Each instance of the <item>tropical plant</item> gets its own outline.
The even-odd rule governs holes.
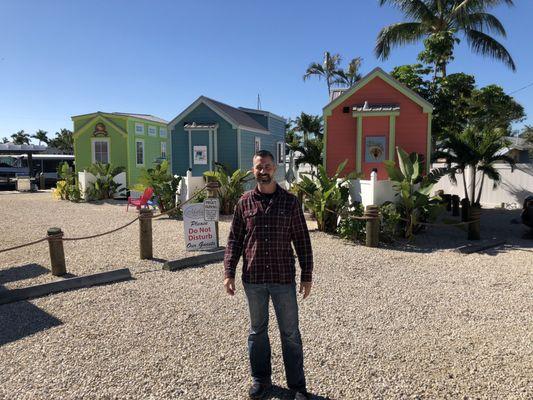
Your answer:
[[[249,179],[252,174],[250,171],[245,171],[237,168],[231,175],[226,167],[220,163],[216,163],[214,171],[210,171],[204,172],[204,176],[209,180],[210,179],[220,183],[219,193],[220,199],[220,209],[222,214],[232,214],[239,199],[244,192],[244,184]]]
[[[75,173],[70,165],[66,162],[59,164],[57,171],[58,175],[61,179],[57,181],[56,186],[54,190],[54,196],[59,197],[60,199],[73,201],[78,203],[81,199],[81,195]]]
[[[424,164],[417,153],[408,154],[402,149],[397,146],[398,166],[391,160],[385,160],[384,164],[390,178],[393,182],[394,189],[398,192],[397,208],[405,223],[405,228],[404,233],[406,238],[411,238],[415,232],[419,227],[419,222],[433,221],[441,210],[438,197],[431,197],[429,194],[435,183],[447,172],[447,168],[441,168],[433,170],[427,175],[423,175]]]
[[[161,211],[164,212],[173,209],[177,206],[176,199],[176,193],[180,182],[182,178],[177,175],[172,175],[169,170],[170,166],[167,160],[163,160],[160,164],[156,164],[154,168],[142,169],[139,181],[144,187],[152,187],[154,191],[154,196],[158,198]],[[179,214],[178,209],[177,211],[171,212],[171,217]]]
[[[309,164],[313,175],[315,173],[314,168],[316,168],[323,163],[323,141],[318,138],[315,139],[311,139],[304,141],[303,145],[297,147],[297,151],[301,152],[301,156],[294,161],[298,168],[301,164]]]
[[[304,81],[309,79],[310,77],[315,76],[319,79],[325,79],[327,85],[328,93],[328,97],[331,93],[331,88],[335,83],[335,79],[339,66],[341,59],[340,54],[330,54],[327,50],[324,54],[324,59],[322,64],[314,62],[309,65],[303,77]]]
[[[515,72],[516,66],[511,56],[504,46],[489,34],[495,33],[505,37],[506,31],[498,18],[488,12],[489,9],[502,4],[513,6],[513,0],[379,0],[380,6],[388,4],[397,8],[411,21],[392,24],[383,28],[378,35],[375,50],[376,56],[383,60],[388,58],[393,47],[417,42],[424,38],[425,49],[419,56],[420,61],[432,63],[436,78],[438,73],[445,78],[447,65],[453,58],[454,46],[460,42],[459,34],[463,35],[472,51],[501,61]]]
[[[317,115],[305,114],[307,113],[303,112],[295,119],[295,127],[296,131],[301,132],[303,137],[304,142],[309,139],[312,133],[313,138],[323,139],[323,120],[321,116]]]
[[[73,137],[73,132],[67,129],[61,129],[60,131],[55,133],[55,138],[49,140],[48,144],[49,146],[60,150],[68,154],[73,154],[73,146],[74,142]]]
[[[495,163],[502,162],[509,164],[513,171],[515,164],[515,160],[505,154],[501,154],[501,150],[509,145],[501,131],[491,130],[480,131],[473,127],[469,127],[457,136],[452,136],[443,141],[434,155],[434,158],[438,158],[445,159],[447,166],[448,175],[453,184],[457,184],[456,174],[462,174],[465,197],[469,202],[471,206],[480,207],[481,196],[485,178],[486,177],[492,180],[495,188],[501,181],[501,176],[495,167]],[[466,174],[468,168],[470,171],[470,188],[467,187]],[[480,183],[476,194],[476,185],[478,174],[481,174]]]
[[[349,88],[359,81],[362,77],[360,72],[360,68],[362,63],[362,57],[356,57],[350,61],[346,69],[340,69],[336,71],[335,76],[334,83],[340,86]]]
[[[347,239],[353,241],[360,241],[364,239],[366,234],[366,221],[361,219],[357,219],[357,217],[362,217],[364,213],[364,206],[360,203],[353,203],[341,216],[341,218],[337,228],[337,232],[342,238]]]
[[[18,145],[29,144],[30,139],[30,135],[24,132],[24,130],[21,130],[16,133],[12,135],[11,134],[12,142],[12,143]]]
[[[86,195],[89,199],[94,200],[112,199],[115,194],[125,195],[126,189],[125,187],[120,187],[119,183],[115,182],[113,178],[120,173],[125,171],[125,167],[116,167],[111,164],[106,164],[98,162],[91,165],[87,168],[87,171],[94,175],[96,179],[88,186]]]
[[[49,140],[48,136],[46,131],[40,129],[33,135],[31,137],[38,140],[40,146],[42,142],[43,143],[48,144]]]
[[[334,233],[337,229],[337,222],[339,215],[345,211],[348,206],[349,190],[346,184],[350,179],[356,179],[358,175],[354,173],[349,173],[342,177],[341,176],[348,160],[346,160],[339,165],[335,174],[331,177],[328,176],[326,170],[323,165],[318,165],[318,172],[316,176],[311,178],[306,175],[302,175],[302,181],[295,184],[295,190],[304,192],[304,203],[307,208],[312,211],[317,221],[318,229],[325,232]]]
[[[380,230],[380,240],[387,242],[392,241],[394,237],[398,236],[398,230],[401,223],[401,215],[397,208],[395,204],[391,202],[386,202],[379,207],[379,213],[381,217]]]

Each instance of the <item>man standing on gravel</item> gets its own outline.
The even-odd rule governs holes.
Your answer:
[[[308,399],[303,366],[303,349],[298,323],[298,310],[295,277],[295,261],[291,241],[296,251],[301,269],[301,281],[299,290],[304,299],[310,294],[312,282],[313,259],[310,239],[305,219],[299,202],[296,197],[279,186],[275,181],[276,166],[273,155],[269,151],[262,150],[255,153],[252,168],[257,184],[255,189],[244,194],[236,206],[224,258],[225,274],[224,286],[228,294],[235,295],[235,281],[236,267],[242,253],[243,267],[242,280],[249,307],[251,323],[248,340],[248,346],[253,384],[249,391],[250,399],[262,399],[271,388],[271,350],[268,335],[269,300],[271,297],[281,336],[283,359],[288,387],[295,392],[295,400]]]

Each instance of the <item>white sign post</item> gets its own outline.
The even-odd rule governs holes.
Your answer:
[[[218,221],[219,219],[219,213],[220,207],[218,198],[206,198],[204,201],[204,219],[207,221]]]
[[[214,221],[206,221],[205,216],[204,203],[197,203],[195,204],[186,204],[183,209],[183,214],[184,232],[187,251],[196,251],[211,250],[217,248],[217,234]]]

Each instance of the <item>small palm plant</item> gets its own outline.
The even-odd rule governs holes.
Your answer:
[[[124,167],[116,167],[111,164],[106,164],[98,162],[88,167],[87,171],[94,175],[96,179],[87,190],[89,198],[98,200],[107,199],[111,199],[116,194],[123,194],[126,189],[124,188],[119,188],[119,184],[114,181],[113,178],[114,177],[125,170]]]
[[[219,191],[221,203],[221,213],[226,215],[232,213],[239,199],[244,192],[244,185],[247,180],[251,176],[251,172],[238,169],[231,174],[228,171],[222,164],[217,163],[215,167],[215,171],[210,171],[204,172],[204,176],[209,179],[210,178],[220,183]]]
[[[447,173],[447,168],[441,168],[433,170],[427,175],[422,175],[423,167],[423,163],[416,152],[409,154],[402,149],[397,147],[398,161],[398,167],[393,160],[384,161],[385,167],[391,180],[394,182],[394,187],[397,192],[398,200],[397,205],[401,215],[405,222],[405,237],[411,238],[421,222],[434,220],[437,216],[441,209],[439,202],[440,197],[431,197],[429,194],[434,185],[443,176]]]
[[[138,182],[144,187],[149,187],[153,188],[155,197],[157,197],[159,206],[163,213],[176,207],[176,192],[182,178],[177,175],[172,175],[169,170],[170,168],[169,164],[167,160],[163,160],[160,164],[156,164],[154,168],[144,169],[141,170],[141,175]],[[179,211],[171,212],[171,216],[179,215]]]
[[[338,216],[348,208],[349,189],[346,184],[350,179],[355,179],[359,176],[353,172],[341,177],[348,160],[346,160],[339,165],[335,174],[331,177],[328,176],[326,170],[323,165],[319,165],[316,177],[312,178],[302,174],[302,181],[294,185],[297,192],[303,192],[304,203],[307,208],[312,211],[317,220],[318,230],[330,233],[335,233],[337,229]]]

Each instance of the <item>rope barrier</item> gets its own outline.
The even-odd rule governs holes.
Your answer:
[[[40,243],[44,241],[74,241],[90,239],[107,235],[116,232],[129,226],[141,218],[137,217],[129,222],[117,228],[98,234],[80,237],[63,237],[60,235],[53,236],[49,236],[27,243],[19,245],[4,249],[0,249],[0,253],[18,249]],[[188,203],[194,199],[207,188],[207,185],[201,189],[194,194],[191,198],[184,202],[178,205],[171,209],[157,215],[148,217],[152,219],[159,218],[176,210],[181,208]]]

